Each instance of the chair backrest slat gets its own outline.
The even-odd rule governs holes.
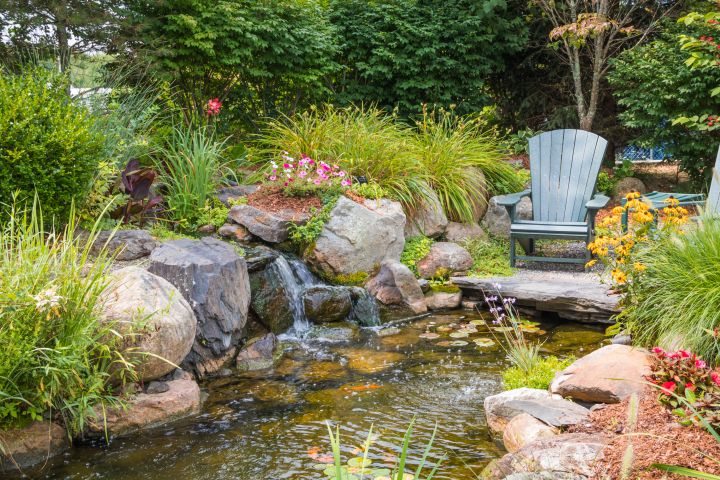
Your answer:
[[[710,214],[715,215],[720,214],[720,147],[718,153],[712,175],[711,183],[707,199],[706,208]]]
[[[581,130],[566,129],[546,132],[533,137],[529,140],[532,197],[533,203],[533,219],[543,221],[572,222],[584,221],[586,214],[585,205],[594,192],[597,178],[607,144],[606,140],[593,133]]]

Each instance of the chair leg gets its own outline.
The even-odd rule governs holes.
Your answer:
[[[510,239],[510,266],[514,268],[516,265],[516,252],[515,239],[511,234]]]
[[[533,255],[535,252],[535,239],[529,239],[529,249],[528,253],[529,255]]]

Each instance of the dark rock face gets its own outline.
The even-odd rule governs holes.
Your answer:
[[[340,321],[346,319],[350,312],[352,307],[352,301],[350,293],[347,288],[343,287],[325,286],[314,286],[306,289],[303,295],[304,307],[306,317],[311,321],[315,323],[327,323]]]
[[[236,365],[239,371],[253,371],[271,368],[283,353],[277,351],[279,344],[276,336],[270,332],[265,335],[251,339],[243,348],[239,353],[236,360]]]
[[[286,261],[276,253],[274,259],[268,254],[259,257],[253,261],[252,270],[250,277],[250,286],[252,293],[251,307],[259,322],[274,334],[279,334],[288,330],[293,324],[298,308],[298,303],[296,299],[299,294],[298,287]]]
[[[150,258],[149,271],[167,280],[177,288],[191,305],[198,321],[196,339],[191,351],[183,362],[183,366],[194,370],[197,376],[213,373],[223,367],[225,362],[233,357],[244,331],[250,302],[250,283],[245,260],[241,258],[231,245],[213,238],[204,238],[200,240],[182,239],[168,242],[155,249]]]
[[[10,471],[28,468],[42,463],[66,450],[70,447],[66,430],[58,424],[46,421],[36,421],[24,428],[4,431],[0,429],[0,444],[4,447],[0,455],[0,472]]]
[[[122,261],[126,261],[135,260],[150,255],[153,250],[159,244],[156,240],[152,238],[148,231],[144,230],[118,230],[113,234],[113,230],[104,230],[99,232],[91,248],[91,253],[98,254],[103,246],[107,245],[107,251],[111,253],[117,252],[116,259]]]

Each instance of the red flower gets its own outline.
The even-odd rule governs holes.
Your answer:
[[[682,358],[687,358],[691,357],[691,353],[689,351],[685,350],[680,350],[676,353],[679,353]]]
[[[706,362],[700,359],[695,360],[695,364],[696,368],[703,369],[705,369],[707,365],[706,366]]]
[[[217,98],[213,98],[215,99],[208,100],[206,108],[207,110],[207,115],[210,116],[214,116],[219,114],[222,106],[222,102]]]
[[[653,353],[661,357],[666,355],[666,353],[664,349],[660,347],[654,347],[652,350]]]
[[[675,390],[676,386],[675,382],[671,381],[670,381],[663,383],[661,386],[662,391],[667,394],[671,393]]]
[[[688,382],[685,384],[685,388],[686,390],[695,391],[696,387],[692,382]]]
[[[713,371],[710,375],[711,379],[716,385],[720,386],[720,374],[716,373],[718,372]]]

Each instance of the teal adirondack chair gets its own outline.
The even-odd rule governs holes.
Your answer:
[[[591,258],[588,250],[583,258],[566,258],[533,256],[535,239],[559,239],[592,241],[597,211],[608,203],[609,197],[597,194],[593,197],[597,179],[607,143],[602,137],[587,131],[566,129],[542,133],[529,139],[531,179],[531,189],[499,197],[497,203],[505,207],[511,219],[510,236],[510,264],[514,267],[517,260],[568,263],[585,263]],[[530,196],[533,204],[533,220],[516,219],[516,206],[524,196]],[[516,255],[516,240],[520,243],[527,254],[522,256]]]

